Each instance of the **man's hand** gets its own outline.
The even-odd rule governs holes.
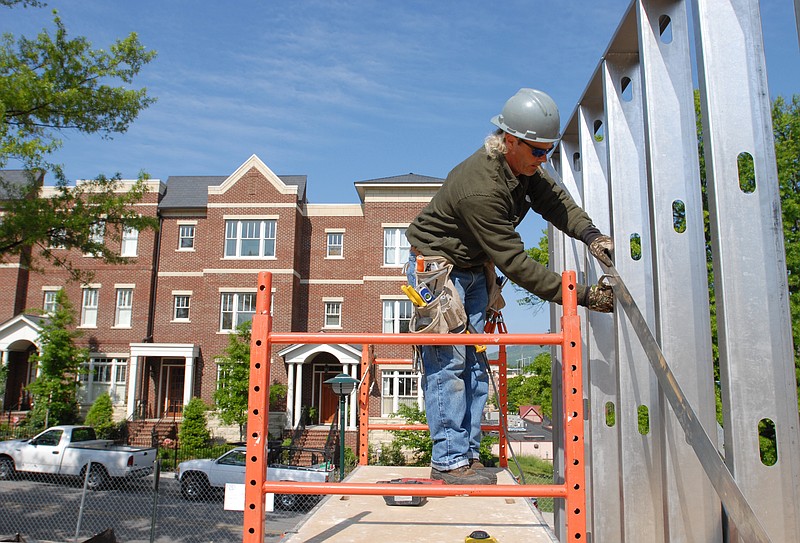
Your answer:
[[[591,285],[587,299],[587,306],[589,310],[605,313],[609,313],[613,311],[614,303],[614,294],[611,286],[606,284]]]
[[[611,237],[604,235],[600,235],[590,243],[589,248],[590,253],[598,260],[607,266],[613,266],[613,261],[614,243]]]

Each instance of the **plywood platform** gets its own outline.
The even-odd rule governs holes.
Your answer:
[[[281,540],[286,543],[317,543],[329,541],[339,543],[392,543],[396,542],[461,543],[473,530],[483,530],[502,543],[550,543],[557,541],[539,512],[528,499],[493,497],[429,497],[424,505],[416,506],[388,506],[381,496],[351,496],[329,495],[319,504],[306,521]],[[412,477],[427,478],[430,474],[430,468],[382,466],[358,466],[344,481],[350,483],[365,483]],[[497,470],[498,484],[515,484],[510,472]]]

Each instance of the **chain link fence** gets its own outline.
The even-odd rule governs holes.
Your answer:
[[[224,451],[219,457],[181,461],[175,450],[161,451],[161,456],[170,456],[162,472],[162,459],[154,461],[154,472],[140,477],[112,478],[101,462],[86,465],[79,475],[68,477],[37,472],[55,468],[43,467],[49,462],[54,465],[54,448],[37,447],[37,457],[27,466],[19,466],[9,454],[0,453],[0,541],[82,542],[111,528],[115,540],[121,542],[165,542],[208,543],[241,541],[244,515],[231,500],[225,501],[225,483],[244,483],[244,448],[231,446],[213,448],[214,454]],[[298,525],[321,500],[321,496],[285,494],[275,496],[273,511],[266,515],[266,542],[276,542]],[[281,479],[290,479],[293,472],[322,474],[335,480],[328,462],[312,467],[285,466],[278,473]]]

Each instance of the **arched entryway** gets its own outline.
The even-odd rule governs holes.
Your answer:
[[[361,355],[360,346],[333,344],[331,345],[292,345],[279,352],[287,366],[287,428],[295,428],[302,423],[311,424],[331,424],[336,416],[338,407],[338,398],[324,381],[343,373],[358,379]],[[349,408],[353,402],[350,396],[346,401],[346,424],[349,429],[356,426],[356,410]],[[302,416],[310,414],[304,421]]]
[[[34,356],[38,352],[37,341],[41,328],[41,322],[44,317],[33,315],[20,314],[0,325],[0,362],[6,371],[5,386],[0,386],[0,394],[2,394],[2,408],[4,412],[25,411],[31,409],[31,396],[26,387],[37,378],[37,364],[34,360]]]

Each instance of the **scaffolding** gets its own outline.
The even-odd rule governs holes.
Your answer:
[[[562,275],[563,307],[560,332],[547,334],[481,334],[481,342],[491,345],[544,345],[559,346],[562,355],[561,390],[565,391],[562,403],[565,408],[562,424],[564,438],[564,465],[563,482],[551,485],[435,485],[336,483],[302,483],[283,481],[266,481],[270,368],[272,345],[301,343],[308,344],[351,343],[362,344],[361,381],[357,390],[358,402],[359,465],[367,465],[369,422],[368,404],[370,351],[371,345],[472,345],[475,338],[465,334],[319,334],[294,332],[278,333],[273,331],[271,314],[272,276],[271,272],[261,272],[258,277],[256,312],[252,324],[249,404],[248,409],[247,461],[245,475],[244,543],[262,543],[264,538],[266,493],[429,496],[540,497],[562,498],[569,510],[565,517],[565,527],[571,541],[586,540],[586,487],[584,461],[584,416],[582,354],[580,319],[577,313],[577,286],[574,272],[564,271]],[[407,428],[403,426],[392,426],[395,430]]]
[[[727,469],[765,531],[764,541],[800,541],[800,431],[779,193],[759,4],[757,0],[632,0],[565,128],[551,164],[566,190],[616,242],[616,267],[705,432],[715,441]],[[734,542],[743,540],[691,445],[688,433],[670,408],[634,326],[624,313],[584,315],[582,332],[571,285],[597,283],[602,273],[582,245],[550,228],[550,265],[565,273],[565,306],[551,305],[551,328],[562,332],[544,335],[483,335],[481,341],[496,345],[529,343],[553,346],[554,362],[553,399],[556,485],[440,488],[339,484],[292,486],[292,493],[360,494],[539,496],[566,498],[556,510],[555,529],[560,541]],[[271,277],[259,275],[259,308],[253,320],[253,335],[244,542],[262,542],[264,493],[286,491],[286,483],[264,483],[269,359],[272,344],[347,342],[363,343],[362,376],[369,356],[367,345],[380,343],[461,345],[470,343],[461,335],[276,334],[267,313]],[[719,382],[714,378],[708,272],[693,74],[701,110],[719,350]],[[759,425],[772,425],[778,460],[769,466],[760,455]],[[364,383],[359,391],[359,463],[365,463],[368,431]],[[723,424],[715,422],[716,390],[721,396]],[[744,179],[739,164],[750,162],[755,178]],[[797,22],[800,34],[800,1],[794,0]]]

